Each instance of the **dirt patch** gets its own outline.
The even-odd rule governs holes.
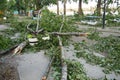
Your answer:
[[[0,63],[0,80],[19,80],[19,77],[16,67],[15,67],[12,65],[8,63]]]

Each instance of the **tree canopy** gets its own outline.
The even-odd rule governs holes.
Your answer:
[[[6,9],[7,5],[6,2],[7,4],[7,0],[0,0],[0,10],[3,11]]]

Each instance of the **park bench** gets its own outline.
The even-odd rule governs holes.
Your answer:
[[[83,19],[85,20],[81,20],[81,23],[91,25],[96,25],[100,23],[100,19],[102,19],[98,16],[87,16]]]

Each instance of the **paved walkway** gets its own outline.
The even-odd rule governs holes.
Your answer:
[[[30,53],[16,56],[17,58],[18,67],[16,68],[18,68],[18,72],[19,74],[20,80],[40,80],[41,78],[44,74],[44,72],[45,72],[47,67],[49,63],[49,58],[48,57],[44,55],[44,51],[40,51],[42,52],[34,53]]]
[[[44,51],[39,51],[41,52],[34,53],[28,52],[30,53],[25,53],[21,55],[17,55],[12,57],[11,56],[7,56],[3,59],[5,60],[13,65],[17,67],[18,72],[20,80],[41,80],[41,78],[44,74],[48,66],[50,60],[49,59],[45,54],[44,56]]]
[[[8,26],[6,25],[0,25],[0,30],[3,30],[8,28]]]
[[[104,78],[106,76],[108,80],[114,80],[112,79],[120,80],[120,75],[117,76],[117,74],[116,76],[114,72],[113,72],[110,74],[105,74],[103,71],[104,68],[99,66],[100,65],[92,65],[86,62],[86,60],[82,58],[78,58],[74,55],[76,54],[74,48],[74,47],[75,46],[72,45],[64,47],[64,50],[66,58],[67,59],[79,61],[83,66],[85,70],[88,77],[96,79]],[[99,56],[100,54],[97,56],[102,57],[103,57],[103,55]],[[96,54],[96,57],[98,53],[93,53]]]

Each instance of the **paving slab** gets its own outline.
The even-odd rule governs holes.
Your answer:
[[[0,25],[0,30],[4,30],[9,28],[8,27],[7,25]]]
[[[86,72],[87,76],[91,78],[96,79],[104,78],[106,76],[108,80],[112,80],[117,79],[115,80],[120,80],[120,75],[115,75],[115,73],[113,72],[109,74],[106,74],[103,72],[104,68],[99,66],[100,65],[92,65],[86,62],[86,60],[82,58],[78,58],[75,56],[75,52],[74,47],[73,45],[68,45],[70,46],[65,46],[64,49],[65,54],[64,54],[66,57],[66,59],[75,60],[81,63],[83,66]],[[97,55],[95,56],[103,57],[103,55],[100,56],[100,53],[99,56],[97,52],[97,54],[95,53],[93,53]]]
[[[21,80],[41,80],[42,75],[43,76],[46,69],[49,63],[49,58],[48,57],[44,55],[44,51],[40,51],[42,52],[34,53],[30,53],[16,56],[17,60],[16,63],[17,61],[18,65],[17,67],[20,79]]]

